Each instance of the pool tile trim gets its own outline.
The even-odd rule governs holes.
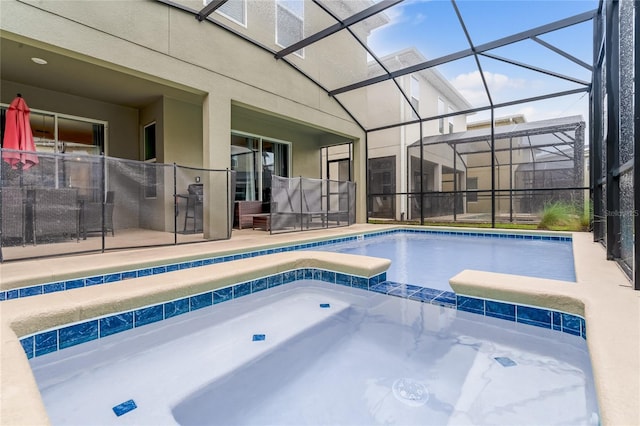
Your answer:
[[[586,328],[585,319],[577,315],[528,305],[513,304],[501,301],[458,295],[452,292],[387,281],[385,272],[369,278],[316,268],[301,268],[280,273],[210,291],[123,312],[114,313],[84,321],[73,323],[21,337],[20,342],[29,359],[66,348],[167,319],[274,287],[305,279],[316,279],[330,284],[341,285],[432,304],[447,308],[535,326],[579,336],[586,340]]]
[[[427,229],[395,228],[389,230],[366,233],[330,239],[297,244],[233,254],[150,267],[91,276],[16,288],[0,292],[0,301],[51,293],[89,286],[107,284],[135,278],[153,275],[241,259],[283,252],[301,250],[332,244],[363,240],[376,237],[401,233],[439,235],[487,238],[498,238],[571,242],[573,238],[569,235],[550,235],[538,234],[468,231],[439,230]]]

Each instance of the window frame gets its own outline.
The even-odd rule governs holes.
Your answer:
[[[437,104],[438,112],[439,116],[444,114],[445,112],[446,106],[444,101],[441,97],[437,97],[438,106]],[[444,134],[444,117],[440,117],[438,120],[438,130],[440,134]]]
[[[155,184],[157,179],[157,172],[155,164],[157,163],[157,123],[155,120],[143,126],[143,132],[142,151],[144,163],[144,199],[157,199],[157,189]],[[151,126],[154,128],[154,157],[148,157],[147,148],[147,140],[148,130]],[[152,180],[152,184],[148,183]]]
[[[247,16],[247,0],[230,0],[215,11],[217,13],[235,23],[245,28],[248,28]],[[232,1],[241,1],[243,5],[242,7],[243,11],[243,22],[238,21],[237,19],[225,13],[223,9],[225,5],[229,4]],[[203,0],[203,4],[206,6],[209,2],[207,0]]]
[[[412,75],[410,78],[410,101],[415,110],[418,114],[412,110],[411,113],[413,119],[419,119],[420,107],[420,83],[417,77]]]

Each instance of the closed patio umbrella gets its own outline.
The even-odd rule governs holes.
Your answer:
[[[22,170],[26,170],[33,166],[38,164],[39,160],[35,152],[35,145],[30,124],[30,109],[19,93],[11,103],[6,113],[5,131],[3,142],[3,148],[9,150],[24,151],[20,152],[5,151],[2,155],[3,160],[10,164],[13,169],[17,169],[20,162],[22,165]]]

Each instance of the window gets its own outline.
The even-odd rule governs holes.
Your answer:
[[[236,22],[241,25],[246,26],[246,0],[229,0],[218,8],[216,12],[222,15],[231,20]],[[204,0],[203,3],[205,6],[210,3],[211,0]]]
[[[443,115],[445,112],[445,106],[444,101],[440,98],[438,98],[438,115]],[[444,134],[444,118],[440,118],[438,121],[438,129],[439,133]]]
[[[283,47],[287,47],[303,39],[304,31],[304,2],[301,0],[276,0],[276,43]],[[303,56],[304,49],[295,52],[298,56]]]
[[[419,82],[417,78],[412,76],[411,79],[411,88],[410,86],[411,94],[411,103],[415,110],[419,113],[419,109],[420,91]],[[412,117],[417,120],[419,117],[416,112],[412,111]]]
[[[156,167],[156,122],[144,126],[143,139],[144,148],[143,157],[146,164],[144,166],[144,194],[145,198],[157,198],[157,187],[156,182],[157,178]]]
[[[98,155],[105,150],[105,143],[107,122],[87,119],[79,117],[31,109],[30,118],[30,123],[37,151],[61,153],[87,154]],[[0,108],[0,121],[4,124],[7,107],[3,104]],[[3,140],[4,126],[0,130],[0,140]]]
[[[454,125],[453,121],[454,117],[451,115],[448,118],[448,132],[450,133],[454,133]],[[453,108],[449,107],[448,109],[448,113],[451,114],[453,114],[454,111]]]
[[[467,191],[474,191],[478,189],[478,178],[476,177],[468,177],[467,180]],[[467,192],[467,201],[470,202],[477,202],[478,200],[478,193],[476,192]]]

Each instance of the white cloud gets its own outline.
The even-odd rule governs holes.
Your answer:
[[[525,87],[525,79],[513,79],[507,76],[507,75],[485,71],[483,74],[488,86],[491,91],[500,91],[508,89],[520,89]],[[475,88],[483,88],[482,79],[479,71],[476,71],[456,76],[452,81],[455,87],[464,89]]]
[[[453,85],[472,105],[477,106],[488,104],[488,100],[479,70],[468,73],[460,74],[450,81]],[[483,74],[493,100],[502,93],[509,92],[515,90],[524,90],[527,86],[527,82],[523,79],[515,79],[503,74],[485,71]]]
[[[427,18],[427,15],[423,13],[417,13],[413,18],[411,21],[411,25],[419,25],[423,23]]]
[[[407,40],[403,40],[402,32],[398,33],[395,27],[400,26],[407,28],[413,26],[419,26],[428,18],[427,14],[421,12],[415,13],[410,12],[406,9],[414,3],[422,3],[431,0],[405,0],[405,1],[382,12],[389,20],[387,24],[372,31],[366,42],[376,51],[378,56],[383,56],[401,49],[407,47]]]
[[[389,29],[391,27],[398,24],[408,23],[415,24],[419,24],[426,19],[427,15],[423,13],[419,12],[416,14],[409,13],[406,9],[416,3],[423,3],[430,0],[404,0],[402,3],[386,9],[383,13],[388,17],[390,22],[379,30]]]
[[[390,8],[384,11],[384,13],[389,19],[389,23],[378,29],[379,30],[386,30],[395,25],[400,24],[406,21],[407,19],[406,15],[402,12],[404,8],[400,7]]]
[[[544,115],[540,113],[540,110],[531,106],[524,106],[516,109],[515,114],[522,114],[527,121],[535,121],[542,120],[549,117],[544,117]]]

